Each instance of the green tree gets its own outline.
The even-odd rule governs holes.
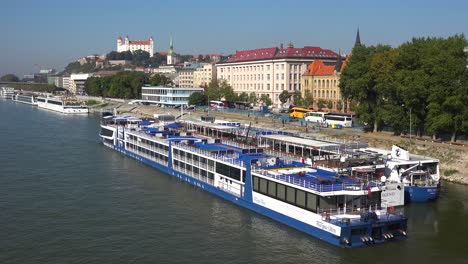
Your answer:
[[[19,82],[20,80],[16,75],[12,74],[5,74],[7,75],[3,75],[0,79],[1,81],[10,82]]]
[[[173,83],[171,79],[166,76],[162,74],[156,73],[149,79],[149,84],[152,86],[169,86],[173,85]]]
[[[102,78],[98,77],[91,77],[87,79],[85,83],[85,90],[88,95],[93,96],[102,96],[103,94],[103,90],[101,84],[101,82]]]
[[[306,90],[304,94],[304,97],[302,101],[303,101],[302,105],[303,105],[307,108],[308,108],[312,109],[313,107],[314,99],[313,101],[313,96],[310,90]]]
[[[423,43],[425,44],[426,56],[430,56],[430,58],[425,57],[422,62],[423,68],[430,77],[428,88],[429,94],[427,98],[427,115],[425,125],[427,131],[436,137],[440,134],[446,134],[451,135],[451,141],[455,142],[459,134],[467,134],[468,130],[468,114],[467,105],[468,99],[467,84],[468,72],[466,68],[466,55],[462,50],[468,45],[464,35],[456,35],[446,39],[436,38],[422,39]]]
[[[132,64],[138,66],[143,66],[147,67],[150,63],[150,55],[148,52],[141,50],[137,50],[133,52],[133,55]]]
[[[291,96],[287,90],[284,90],[284,92],[283,90],[279,96],[279,99],[282,105],[283,105],[288,101]]]
[[[221,81],[216,80],[212,80],[208,85],[206,89],[205,88],[205,93],[207,97],[210,100],[220,100],[223,98],[230,101],[235,100],[237,99],[237,95],[234,92],[232,88],[225,80]]]
[[[343,109],[343,104],[342,100],[339,100],[337,103],[337,109],[340,113]]]
[[[328,110],[331,110],[333,107],[333,101],[331,100],[327,101],[326,103]]]
[[[267,106],[268,106],[272,105],[272,101],[270,97],[264,94],[260,97],[260,100],[259,101],[266,105]]]
[[[251,92],[250,95],[249,95],[247,100],[243,100],[243,101],[247,101],[252,104],[256,104],[258,101],[258,100],[257,96],[255,92]]]
[[[376,82],[375,77],[371,71],[371,65],[374,54],[385,52],[391,48],[388,46],[373,46],[367,47],[363,45],[361,46],[356,46],[353,50],[353,54],[340,76],[340,82],[339,87],[344,98],[349,98],[356,103],[359,102],[357,105],[356,113],[360,121],[370,124],[372,124],[374,133],[378,131],[380,125],[382,125],[382,117],[378,103],[382,96],[376,86]]]
[[[244,101],[249,101],[249,96],[246,92],[242,92],[238,97],[238,100],[241,101],[246,102]]]
[[[321,111],[324,107],[326,103],[327,102],[323,99],[319,99],[317,102],[317,106],[319,111]]]
[[[299,93],[294,93],[293,95],[292,93],[293,103],[295,105],[301,104],[301,94]]]
[[[192,93],[189,97],[188,104],[191,105],[196,105],[200,106],[202,105],[206,105],[207,99],[203,92],[196,92],[194,93]]]

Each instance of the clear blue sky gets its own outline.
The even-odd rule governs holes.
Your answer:
[[[153,1],[133,0],[129,1],[91,0],[70,1],[64,0],[14,0],[2,2],[0,21],[0,74],[13,73],[20,75],[37,71],[34,63],[61,70],[70,62],[89,54],[104,54],[116,49],[116,39],[118,35],[129,35],[130,39],[139,40],[154,36],[156,44],[156,51],[167,51],[169,44],[169,36],[173,34],[175,51],[182,54],[203,53],[212,53],[231,54],[238,50],[277,46],[291,42],[296,46],[315,45],[348,53],[353,46],[357,27],[359,26],[362,42],[367,45],[382,43],[397,46],[413,37],[432,36],[446,37],[458,33],[468,34],[468,0],[442,1],[429,0],[423,1],[337,1],[287,0],[275,1],[239,0],[235,1],[213,0],[165,0]]]

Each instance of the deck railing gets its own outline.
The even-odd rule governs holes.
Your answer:
[[[286,182],[294,185],[313,190],[319,192],[325,192],[348,191],[368,191],[369,188],[381,186],[380,182],[372,181],[365,183],[348,183],[344,182],[330,183],[325,184],[321,183],[314,183],[311,179],[303,178],[299,178],[295,176],[284,174],[273,174],[266,171],[260,170],[255,170],[254,173],[260,174],[267,177]]]

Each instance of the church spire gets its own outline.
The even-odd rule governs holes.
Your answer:
[[[170,45],[169,54],[173,55],[174,52],[173,47],[173,39],[171,34],[170,39]]]
[[[358,26],[357,33],[354,47],[361,46],[361,42],[360,37],[359,28]]]
[[[339,72],[341,71],[342,61],[341,50],[339,50],[337,60],[335,66],[335,72]]]

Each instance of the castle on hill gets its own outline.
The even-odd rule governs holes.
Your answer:
[[[147,40],[129,40],[129,36],[126,36],[124,41],[123,41],[121,36],[118,36],[117,41],[117,52],[131,51],[132,53],[137,50],[142,50],[148,52],[150,55],[150,57],[153,57],[154,51],[154,42],[153,37],[151,37]]]

